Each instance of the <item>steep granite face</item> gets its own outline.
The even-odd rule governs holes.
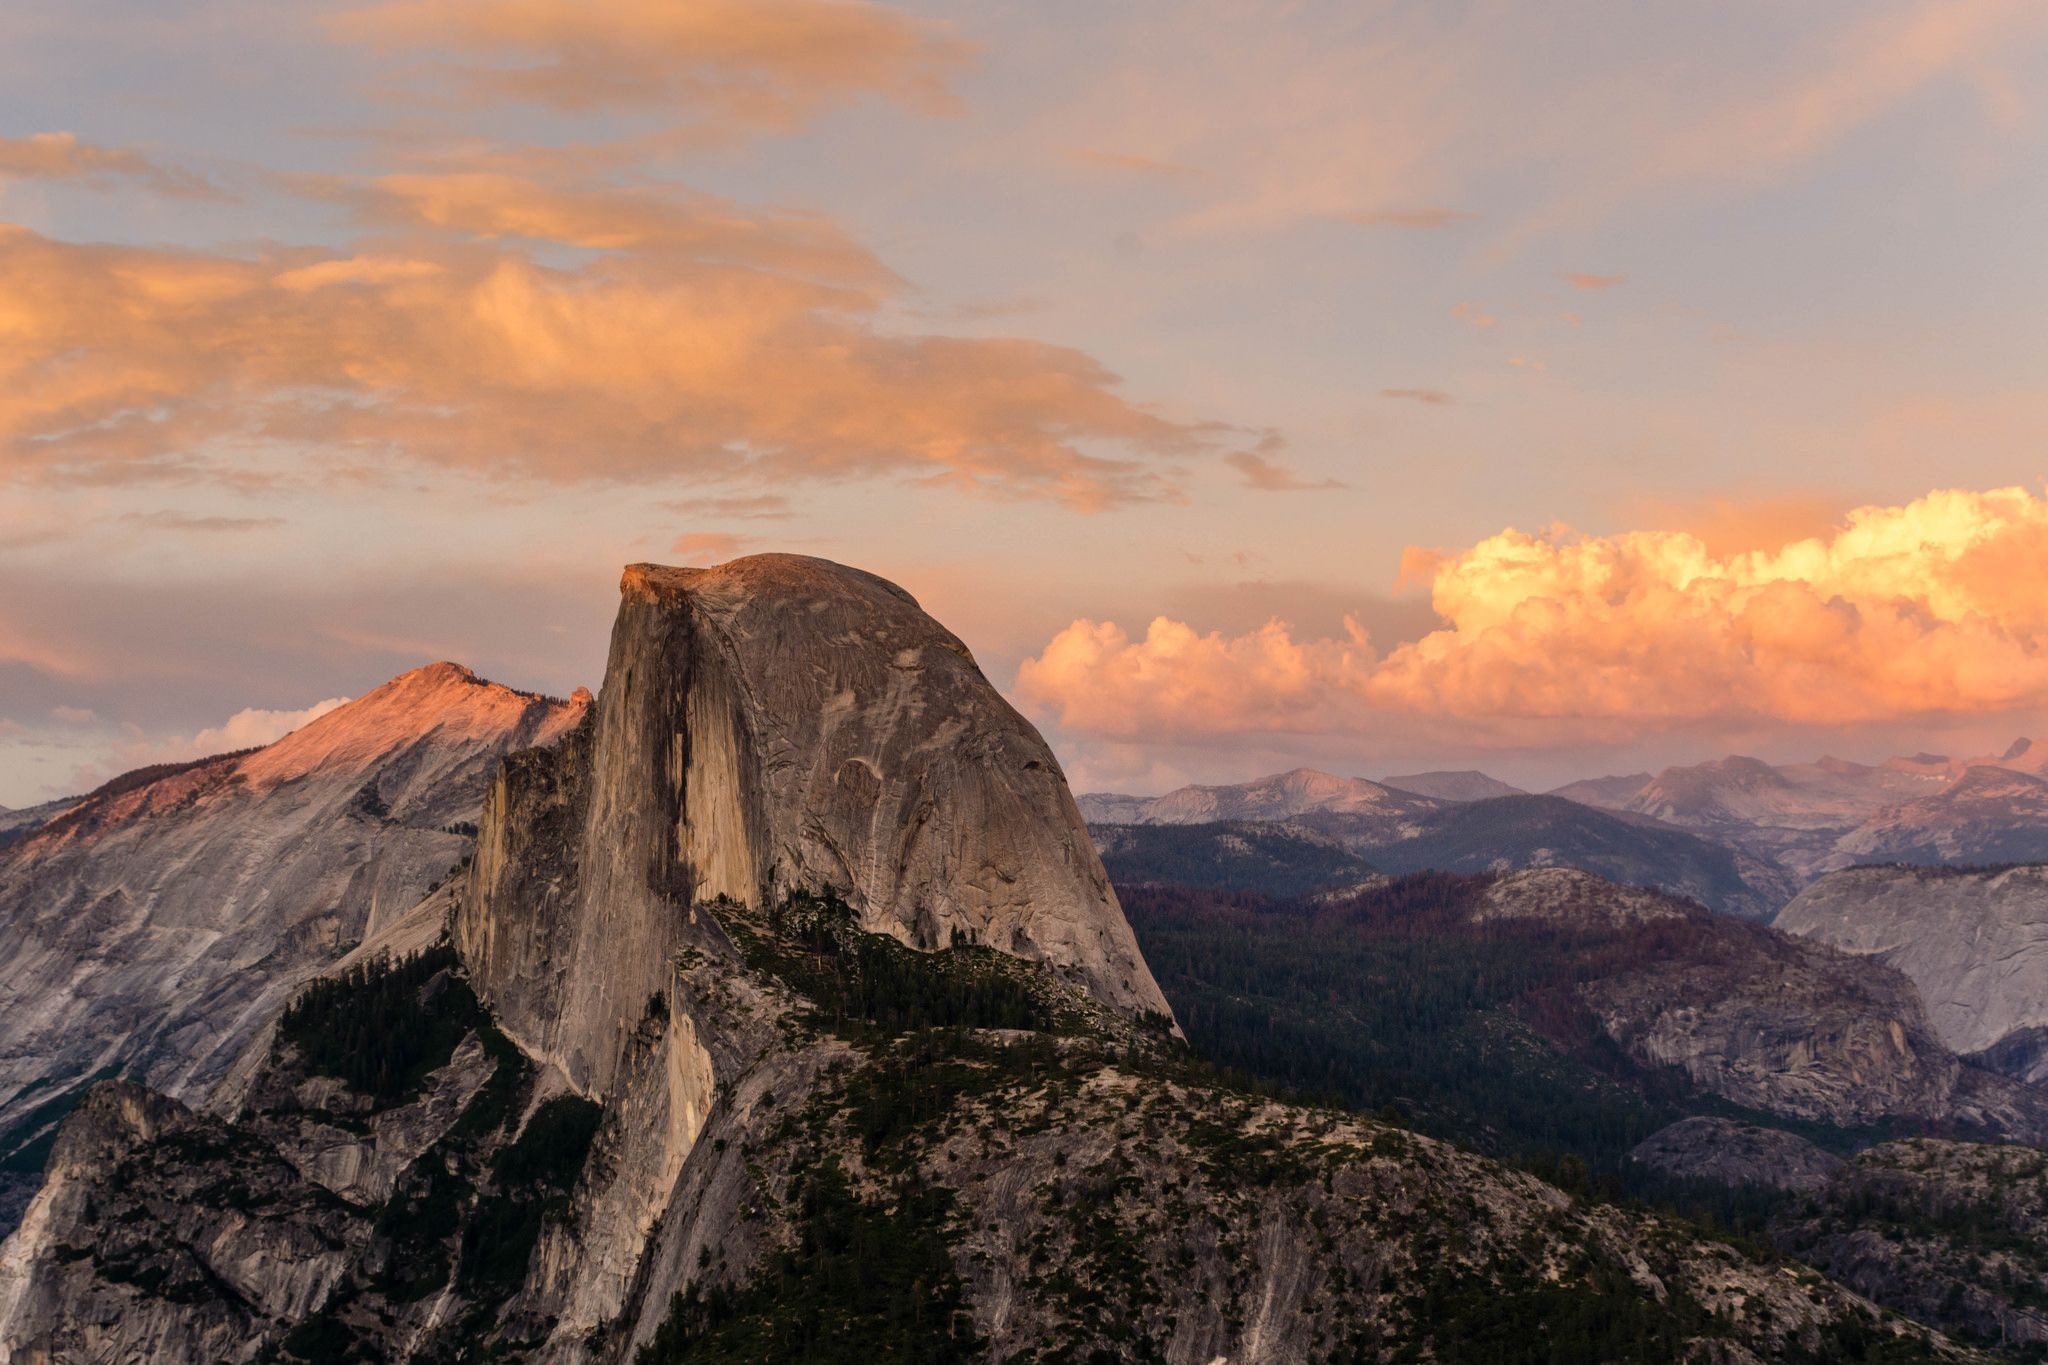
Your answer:
[[[1779,929],[1883,962],[1913,979],[1944,1042],[1958,1052],[1972,1053],[1991,1048],[2013,1034],[2048,1024],[2048,867],[2024,866],[1994,870],[1867,866],[1833,873],[1810,886],[1782,910],[1774,922]]]
[[[1037,733],[986,680],[965,647],[896,586],[863,572],[806,556],[762,555],[703,570],[637,565],[626,569],[606,677],[590,729],[552,754],[508,765],[490,791],[457,943],[510,1032],[596,1092],[608,1087],[623,1033],[667,982],[669,957],[720,932],[697,908],[722,899],[749,907],[773,906],[795,893],[837,893],[859,912],[863,927],[926,949],[969,940],[1068,971],[1097,998],[1126,1013],[1169,1012],[1136,946],[1053,755]]]
[[[1578,996],[1610,1039],[1641,1065],[1677,1068],[1696,1088],[1757,1111],[1841,1126],[1904,1120],[2031,1143],[2048,1136],[2048,1097],[1963,1060],[1935,1034],[1914,984],[1898,972],[1765,927],[1565,869],[1515,873],[1492,885],[1473,910],[1474,920],[1502,924],[1519,920],[1564,929],[1622,931],[1599,948],[1582,945]]]
[[[56,811],[0,851],[0,1157],[42,1140],[88,1077],[117,1071],[180,1098],[202,1096],[301,980],[410,907],[463,856],[489,774],[506,751],[550,742],[583,711],[583,701],[549,699],[491,684],[453,663],[415,669],[261,750],[130,775]]]

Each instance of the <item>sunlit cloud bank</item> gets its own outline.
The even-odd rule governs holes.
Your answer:
[[[397,0],[337,12],[323,31],[408,75],[377,90],[415,118],[369,148],[399,163],[364,175],[251,173],[268,191],[338,210],[359,235],[353,242],[183,250],[70,240],[0,223],[0,479],[107,484],[235,471],[244,479],[411,464],[553,483],[887,478],[1089,509],[1181,495],[1184,457],[1221,454],[1245,443],[1125,397],[1115,373],[1082,350],[1025,338],[939,336],[893,326],[913,286],[822,214],[749,207],[681,185],[650,161],[714,141],[789,131],[859,97],[929,114],[950,108],[950,82],[972,51],[948,26],[860,0],[493,0]],[[190,186],[136,151],[47,134],[0,141],[0,175],[97,183],[119,178],[172,194]],[[495,131],[503,105],[532,104],[595,141],[517,144],[465,131],[464,118]]]
[[[761,474],[836,477],[895,475],[1089,507],[1167,494],[1171,483],[1151,462],[1204,449],[1208,433],[1136,406],[1117,394],[1115,376],[1082,352],[1037,341],[887,334],[873,324],[881,299],[873,288],[737,263],[736,235],[755,256],[786,254],[817,268],[828,263],[808,225],[788,240],[760,220],[706,230],[698,251],[607,255],[581,266],[553,267],[514,247],[478,242],[421,243],[364,255],[286,248],[251,257],[61,242],[15,227],[0,236],[0,473],[102,481],[190,470],[198,451],[292,442],[362,459],[392,454],[434,465],[554,480]]]
[[[1163,617],[1135,637],[1113,622],[1077,620],[1021,666],[1016,688],[1025,705],[1072,736],[1118,743],[1232,743],[1270,736],[1430,735],[1461,748],[1552,747],[1571,742],[1619,743],[1676,726],[1840,726],[2011,712],[2048,704],[2048,601],[2037,572],[2048,553],[2048,501],[2018,487],[1987,492],[1937,491],[1903,506],[1854,510],[1830,535],[1718,558],[1691,532],[1644,531],[1608,536],[1507,530],[1458,553],[1410,551],[1410,574],[1426,576],[1443,629],[1381,651],[1357,625],[1343,638],[1301,638],[1279,619],[1246,634],[1205,633]]]

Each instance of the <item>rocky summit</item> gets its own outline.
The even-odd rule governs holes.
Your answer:
[[[1972,1353],[1809,1272],[1654,1214],[1595,1203],[1398,1125],[1249,1091],[1191,1057],[1141,956],[1050,754],[949,635],[890,584],[825,562],[773,555],[706,570],[631,568],[598,701],[556,745],[510,754],[490,782],[470,871],[395,918],[300,993],[213,1094],[183,1102],[127,1080],[97,1085],[62,1125],[44,1187],[0,1256],[0,1359],[30,1361],[1049,1361],[1970,1359]]]

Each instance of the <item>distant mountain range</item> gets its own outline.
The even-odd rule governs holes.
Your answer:
[[[1449,802],[1469,802],[1501,797],[1527,795],[1525,791],[1475,770],[1439,771],[1386,777],[1381,780],[1381,785],[1409,793]]]
[[[1150,826],[1284,820],[1338,839],[1350,850],[1388,872],[1424,865],[1450,870],[1570,865],[1696,897],[1711,906],[1767,915],[1804,884],[1834,869],[1868,864],[1973,865],[2048,860],[2048,748],[2021,738],[1997,756],[1962,759],[1923,753],[1869,765],[1832,758],[1780,766],[1742,755],[1648,772],[1577,780],[1538,798],[1478,770],[1438,771],[1385,777],[1377,782],[1304,769],[1234,785],[1185,787],[1158,797],[1096,793],[1077,798],[1090,825]],[[1617,816],[1627,828],[1577,818],[1553,805],[1499,803],[1559,801]],[[1696,844],[1673,844],[1669,835],[1692,835]]]
[[[1780,866],[1765,859],[1637,814],[1603,811],[1554,796],[1513,795],[1466,802],[1374,801],[1356,789],[1378,785],[1351,779],[1342,805],[1319,807],[1305,800],[1284,803],[1285,812],[1267,819],[1098,821],[1091,826],[1110,877],[1121,884],[1170,883],[1197,887],[1246,888],[1283,896],[1353,886],[1374,875],[1434,870],[1476,873],[1550,867],[1577,867],[1622,883],[1657,888],[1729,914],[1765,918],[1794,894],[1798,885]],[[1296,773],[1274,780],[1296,794],[1334,789]],[[1191,804],[1164,797],[1153,809],[1168,815],[1188,814]],[[1209,798],[1219,809],[1242,810],[1249,804],[1227,796]],[[1118,812],[1120,807],[1095,803],[1092,809]]]

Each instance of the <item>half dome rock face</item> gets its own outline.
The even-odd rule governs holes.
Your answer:
[[[0,1158],[43,1138],[87,1080],[117,1071],[178,1097],[203,1096],[298,982],[407,910],[464,855],[490,774],[508,751],[554,742],[585,707],[492,684],[453,663],[416,668],[259,750],[131,773],[61,808],[0,849]]]
[[[626,569],[605,681],[587,738],[535,763],[509,764],[490,794],[469,896],[456,925],[458,944],[511,1031],[559,1062],[579,1084],[605,1088],[612,1039],[665,987],[671,956],[711,929],[693,911],[718,899],[771,908],[796,893],[836,893],[857,911],[864,927],[928,949],[966,939],[1068,970],[1097,998],[1127,1013],[1169,1012],[1130,932],[1050,749],[979,671],[968,650],[901,589],[872,575],[812,557],[762,554],[708,570],[636,565]]]

